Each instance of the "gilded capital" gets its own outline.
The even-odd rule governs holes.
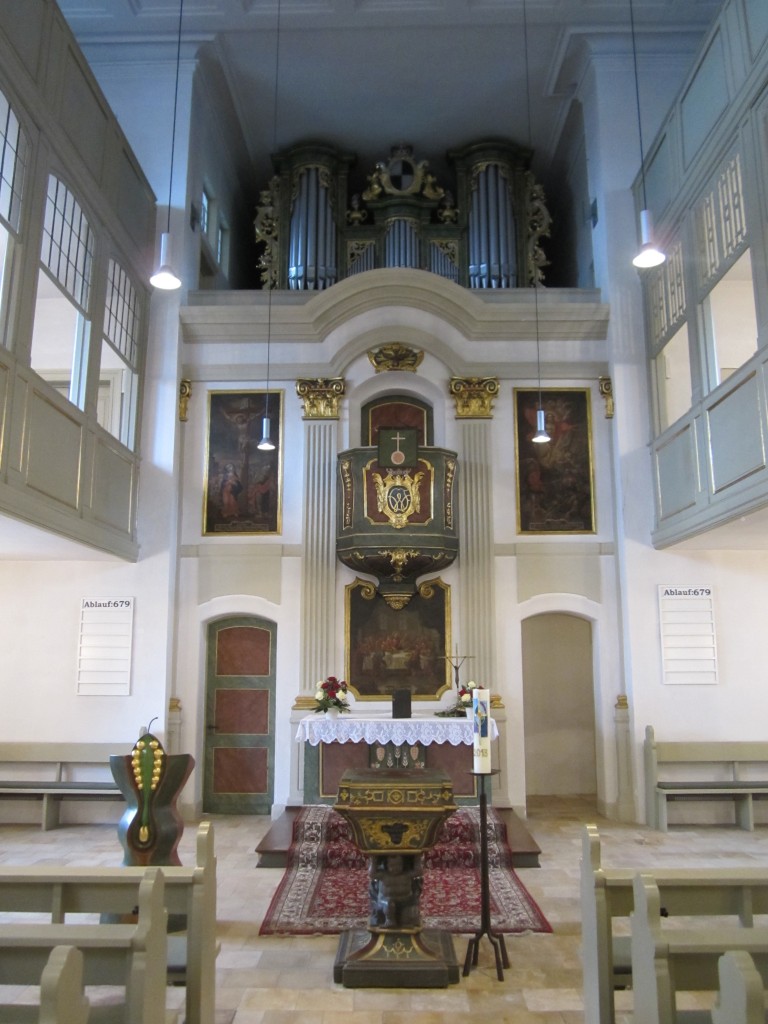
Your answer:
[[[455,401],[457,419],[469,419],[492,418],[492,404],[499,391],[499,383],[497,377],[479,377],[459,378],[453,377],[450,382],[449,389]]]
[[[602,376],[598,378],[599,392],[603,398],[605,403],[605,417],[608,419],[614,417],[615,409],[611,377],[607,376]]]
[[[179,418],[180,422],[186,422],[188,418],[188,406],[189,400],[192,394],[191,380],[187,379],[180,380],[179,395]]]
[[[317,379],[299,379],[296,383],[296,391],[303,404],[304,409],[303,414],[303,419],[339,419],[339,402],[345,391],[345,381],[341,378],[319,378]]]

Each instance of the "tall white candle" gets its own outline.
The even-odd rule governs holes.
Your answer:
[[[473,711],[473,767],[475,773],[489,774],[491,770],[490,703],[490,690],[480,688],[473,690],[472,707]]]

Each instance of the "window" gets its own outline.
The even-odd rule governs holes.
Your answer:
[[[702,317],[704,338],[708,357],[710,391],[737,369],[746,363],[757,350],[757,325],[750,251],[746,250],[705,297],[702,303]]]
[[[66,397],[80,408],[84,409],[87,364],[90,339],[90,323],[88,312],[93,256],[93,235],[81,207],[69,189],[52,174],[49,178],[44,222],[43,237],[31,350],[31,367],[46,379],[65,377],[69,383]]]
[[[210,223],[210,197],[205,187],[202,191],[200,217],[200,225],[202,234],[207,236]]]
[[[102,340],[97,415],[99,424],[128,447],[134,447],[135,430],[140,328],[140,319],[137,292],[128,275],[118,262],[111,258],[109,265],[104,320],[104,336]]]
[[[653,361],[660,431],[664,431],[691,408],[692,398],[688,327],[684,322],[664,346]]]
[[[20,223],[21,204],[28,149],[26,139],[20,127],[18,120],[4,95],[0,91],[0,337],[5,345],[9,344],[7,326],[13,266]]]
[[[222,272],[226,273],[228,264],[229,231],[223,223],[219,223],[217,231],[216,259]]]

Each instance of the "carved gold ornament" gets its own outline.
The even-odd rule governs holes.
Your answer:
[[[258,262],[262,286],[266,288],[274,288],[278,283],[279,225],[279,215],[280,179],[274,175],[267,188],[260,193],[254,225],[255,241],[264,243],[264,250]]]
[[[317,379],[299,379],[296,383],[296,391],[304,406],[303,419],[339,419],[339,402],[345,391],[345,383],[343,378]]]
[[[390,471],[383,477],[378,473],[372,474],[376,490],[377,510],[388,518],[392,526],[398,529],[405,527],[410,517],[420,512],[420,504],[419,485],[424,476],[424,471],[419,471],[412,477],[409,471]]]
[[[403,578],[403,572],[409,561],[419,557],[420,551],[412,549],[408,550],[404,549],[383,549],[377,553],[388,560],[394,569],[393,581],[397,582],[401,582]]]
[[[387,371],[402,371],[415,372],[423,360],[424,352],[403,345],[397,342],[381,346],[377,349],[368,352],[368,358],[377,373]]]
[[[453,377],[450,382],[449,389],[455,401],[457,419],[474,418],[492,418],[492,404],[499,391],[499,383],[497,377],[479,377],[459,378]]]
[[[601,376],[598,381],[600,394],[603,398],[605,403],[605,418],[609,419],[614,417],[615,409],[612,386],[612,379],[608,376]]]
[[[188,404],[192,394],[191,380],[187,379],[180,380],[179,397],[179,418],[180,422],[187,422],[188,416]]]

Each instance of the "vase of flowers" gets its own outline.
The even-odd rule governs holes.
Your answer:
[[[315,713],[325,713],[330,717],[337,717],[340,713],[352,711],[347,701],[348,691],[346,682],[330,675],[325,681],[318,682],[315,697]]]
[[[458,686],[456,699],[454,704],[445,710],[436,712],[436,716],[443,717],[466,717],[471,711],[472,707],[473,691],[478,688],[478,684],[474,681],[469,681],[468,683]]]

